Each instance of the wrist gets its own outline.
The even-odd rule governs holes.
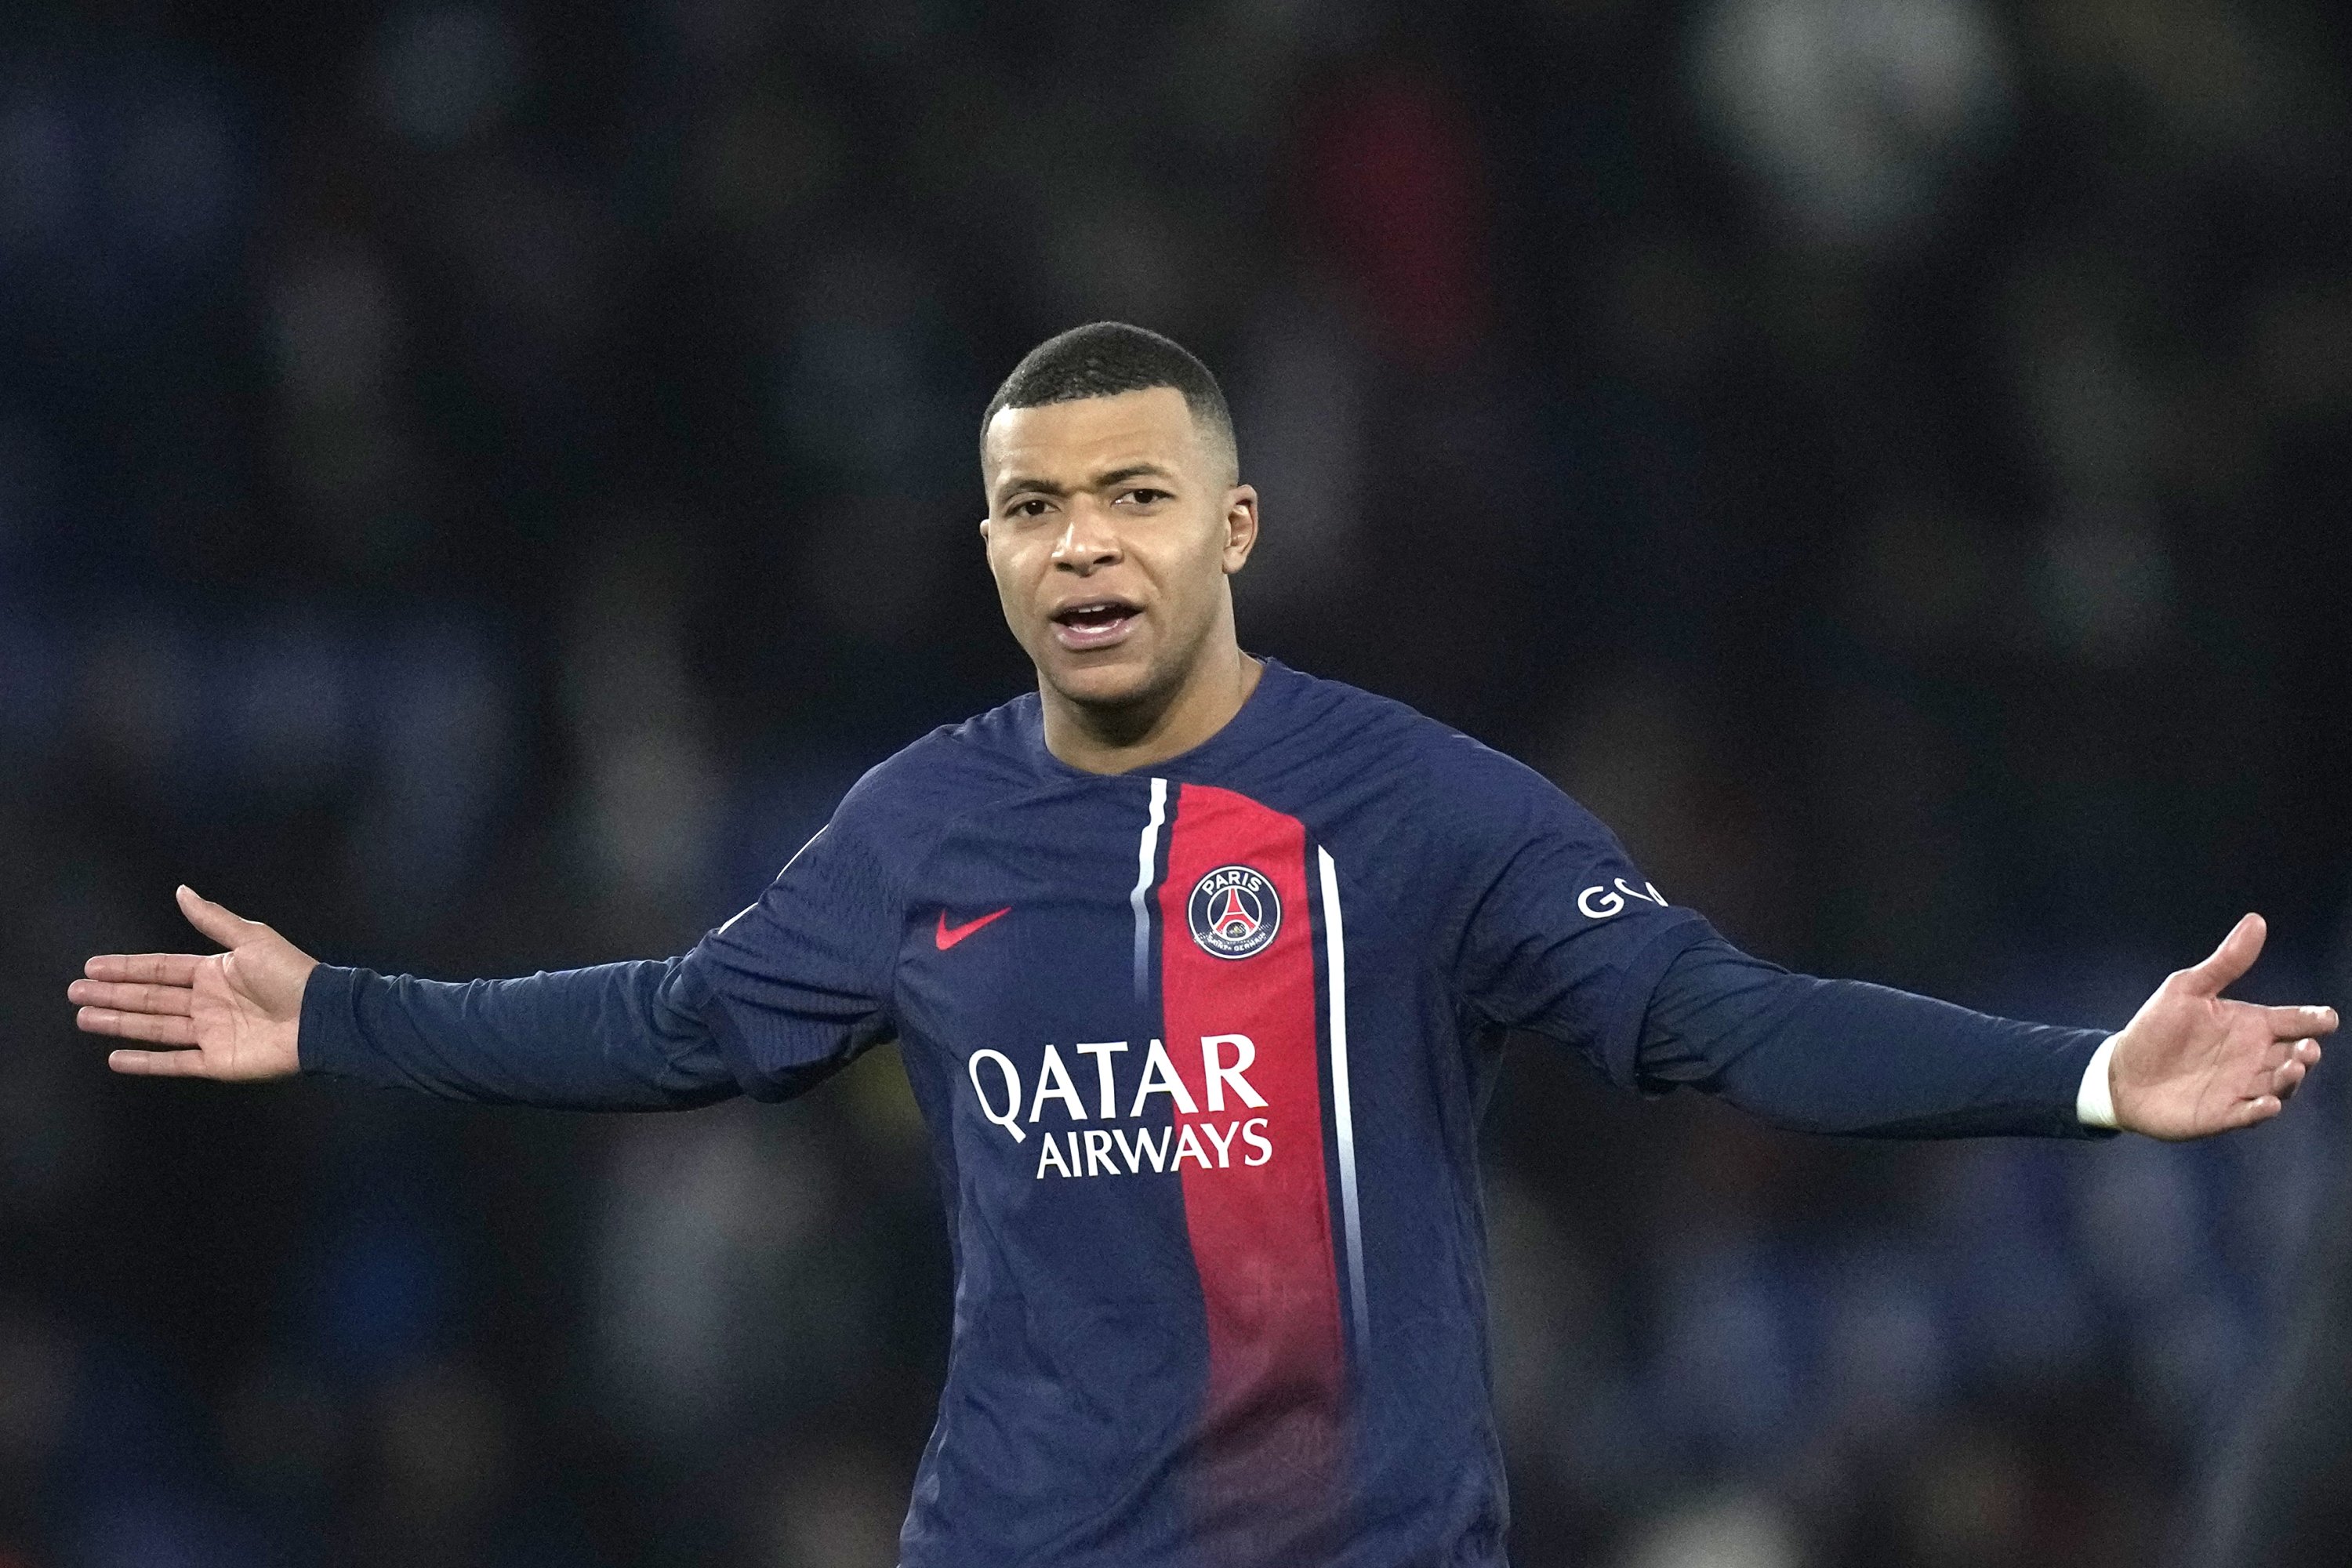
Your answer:
[[[2111,1034],[2097,1048],[2087,1065],[2078,1089],[2076,1110],[2078,1120],[2085,1126],[2113,1131],[2118,1127],[2114,1102],[2112,1068],[2117,1037]]]
[[[343,1049],[343,1037],[352,1033],[352,1017],[357,971],[315,962],[303,979],[296,1024],[295,1047],[295,1070],[303,1073],[333,1072]]]

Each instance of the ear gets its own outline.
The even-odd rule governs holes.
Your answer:
[[[1222,554],[1223,571],[1229,576],[1237,573],[1245,565],[1255,547],[1259,529],[1259,500],[1254,486],[1236,485],[1227,492],[1224,514],[1226,534]]]

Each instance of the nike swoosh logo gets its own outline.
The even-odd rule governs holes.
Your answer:
[[[938,950],[944,952],[988,924],[1010,912],[1011,906],[1007,906],[965,923],[951,927],[948,924],[944,909],[940,910],[935,941]]]

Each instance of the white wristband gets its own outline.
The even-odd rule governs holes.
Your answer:
[[[2110,1065],[2115,1048],[2115,1037],[2109,1036],[2098,1047],[2087,1066],[2079,1089],[2076,1103],[2078,1120],[2085,1126],[2111,1130],[2116,1127],[2110,1080]]]

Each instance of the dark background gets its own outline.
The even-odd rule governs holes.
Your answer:
[[[2336,937],[2352,874],[2343,603],[2352,582],[2352,23],[2320,0],[1475,0],[1468,5],[469,0],[416,5],[13,0],[0,13],[0,1552],[6,1568],[251,1563],[886,1564],[942,1366],[950,1281],[919,1130],[891,1050],[800,1104],[635,1119],[478,1110],[313,1082],[252,1090],[111,1079],[62,999],[87,952],[191,945],[169,897],[183,879],[330,960],[459,977],[677,950],[751,897],[865,765],[1028,680],[982,569],[973,425],[993,383],[1039,337],[1105,315],[1171,331],[1223,374],[1267,521],[1240,597],[1245,645],[1409,700],[1542,766],[1621,830],[1657,883],[1765,956],[2042,1018],[2111,1025],[2252,907],[2274,923],[2251,995],[2347,1002]],[[1498,1364],[1523,1568],[2146,1563],[2185,1530],[2263,1366],[2343,1138],[2329,1070],[2279,1124],[2213,1144],[1875,1146],[1774,1134],[1704,1102],[1619,1100],[1553,1046],[1518,1046],[1490,1129]]]

